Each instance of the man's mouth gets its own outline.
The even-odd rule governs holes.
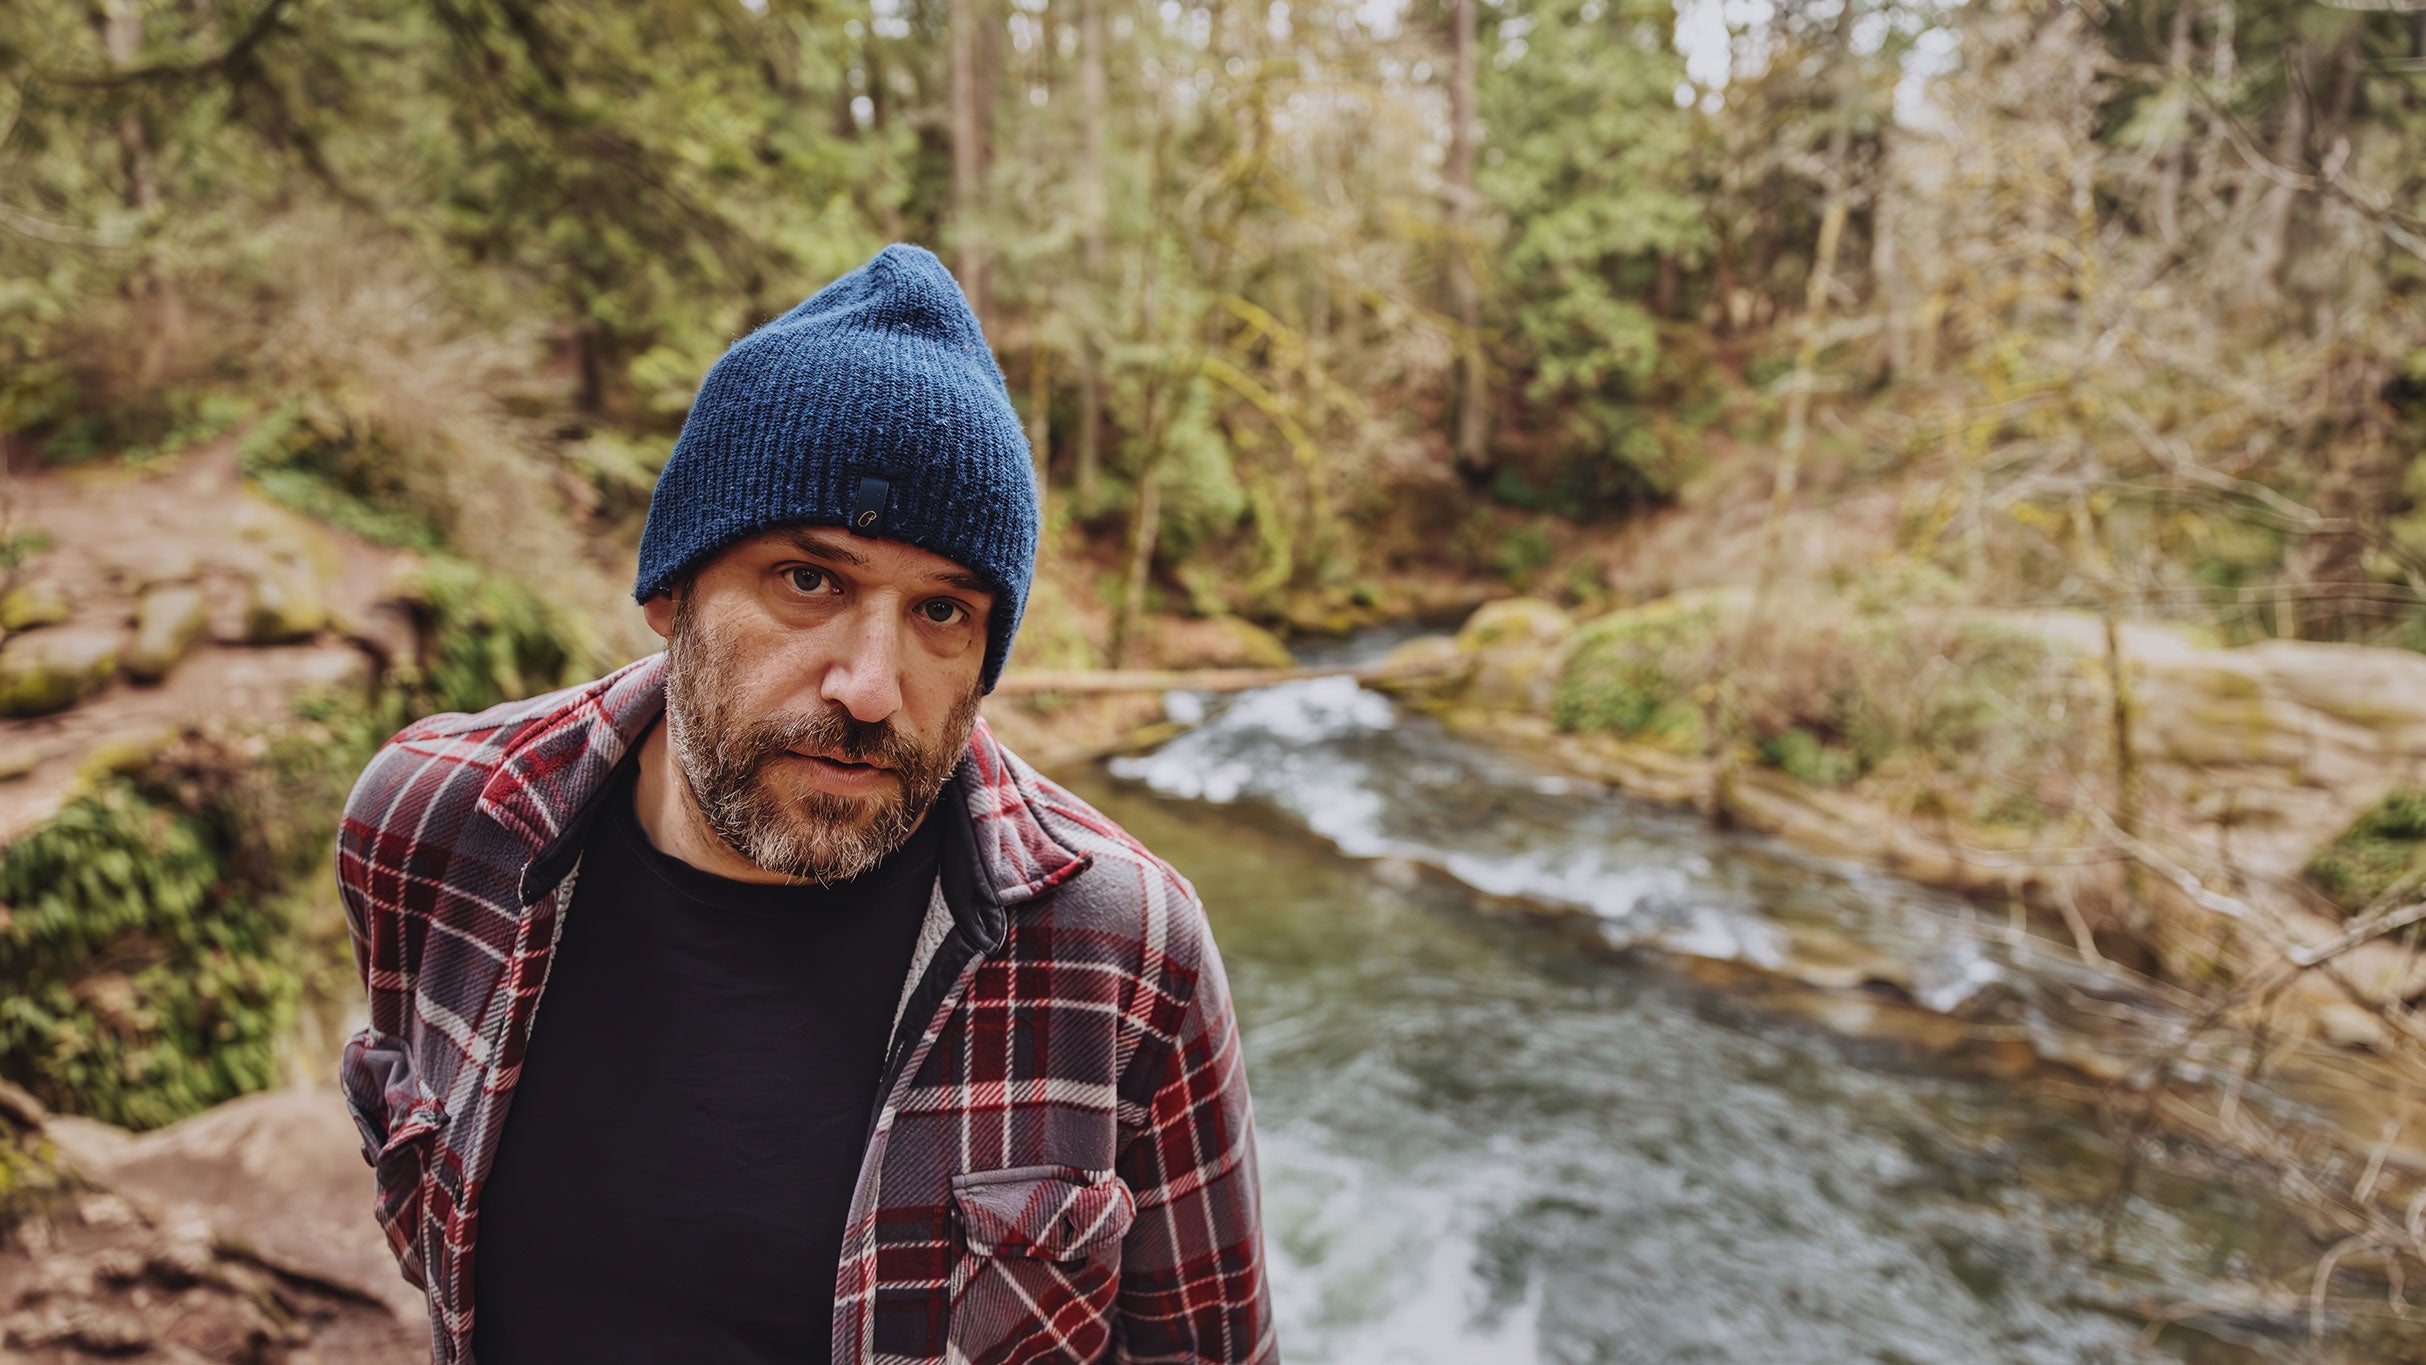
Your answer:
[[[886,765],[830,752],[787,750],[790,755],[823,765],[844,773],[874,775],[892,771]]]

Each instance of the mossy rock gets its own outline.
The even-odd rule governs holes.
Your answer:
[[[13,633],[66,620],[71,610],[63,592],[52,582],[37,579],[16,584],[0,597],[0,628]]]
[[[104,687],[117,670],[121,640],[118,632],[94,629],[42,630],[13,637],[0,647],[0,715],[32,716],[63,710]]]
[[[244,624],[246,641],[256,644],[288,643],[310,638],[328,623],[328,614],[315,584],[298,569],[271,570],[255,577],[248,588]]]
[[[1706,605],[1683,607],[1669,598],[1599,618],[1578,629],[1552,703],[1552,717],[1560,729],[1578,733],[1609,732],[1623,737],[1657,738],[1682,752],[1695,752],[1707,742],[1694,689],[1702,683],[1703,657],[1717,630],[1716,612]]]
[[[1366,622],[1367,616],[1344,598],[1329,593],[1309,590],[1291,596],[1280,611],[1281,620],[1295,633],[1341,637],[1350,634]]]
[[[1462,698],[1469,704],[1493,710],[1538,713],[1548,712],[1573,628],[1571,618],[1554,604],[1534,598],[1512,598],[1487,603],[1472,613],[1458,634],[1455,647],[1475,660]]]
[[[201,634],[208,618],[203,590],[191,584],[164,584],[147,590],[138,604],[135,632],[124,661],[130,675],[142,681],[155,682],[165,678]]]
[[[1297,662],[1288,647],[1276,634],[1240,617],[1230,616],[1216,618],[1226,645],[1225,653],[1250,667],[1291,668]]]
[[[1518,597],[1487,602],[1475,610],[1460,629],[1456,638],[1458,648],[1472,653],[1512,645],[1544,646],[1558,643],[1574,628],[1570,616],[1554,604],[1538,598]]]
[[[2343,908],[2354,912],[2383,897],[2398,892],[2412,894],[2426,884],[2426,787],[2410,786],[2393,791],[2361,815],[2343,835],[2309,862],[2308,875]]]

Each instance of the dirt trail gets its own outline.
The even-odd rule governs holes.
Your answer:
[[[45,535],[51,544],[28,557],[8,585],[64,606],[65,618],[9,633],[0,658],[45,642],[37,637],[114,639],[125,661],[147,592],[184,584],[200,591],[200,634],[158,682],[138,682],[123,662],[98,689],[49,714],[0,721],[0,846],[46,820],[71,798],[84,768],[188,725],[218,720],[276,720],[303,691],[356,684],[411,640],[411,620],[393,599],[412,556],[322,525],[269,502],[245,483],[232,436],[193,449],[159,467],[137,471],[114,466],[12,469],[0,483],[0,530]]]

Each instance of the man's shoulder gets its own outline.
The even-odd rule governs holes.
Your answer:
[[[403,825],[419,830],[452,828],[462,823],[492,778],[529,743],[590,702],[626,670],[618,670],[603,677],[525,699],[503,702],[475,712],[444,712],[422,717],[401,728],[378,748],[357,779],[344,806],[341,838],[375,837]]]
[[[1126,941],[1189,971],[1212,944],[1201,900],[1188,878],[1103,811],[997,744],[1002,763],[994,780],[1008,787],[1038,831],[1071,860],[1046,872],[1052,883],[1040,909],[1063,925],[1083,924],[1088,931]]]

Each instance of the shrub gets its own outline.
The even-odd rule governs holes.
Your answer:
[[[1515,586],[1528,586],[1536,575],[1550,563],[1556,551],[1547,531],[1538,524],[1526,523],[1513,528],[1500,538],[1495,557],[1495,566],[1500,574]]]
[[[1653,606],[1602,617],[1579,628],[1574,645],[1553,696],[1552,719],[1563,730],[1576,733],[1607,732],[1626,737],[1648,735],[1679,748],[1697,751],[1705,746],[1700,711],[1689,694],[1708,672],[1716,630],[1716,613],[1706,606],[1686,609]]]
[[[2342,836],[2312,859],[2307,870],[2311,879],[2346,910],[2354,912],[2395,894],[2414,893],[2426,879],[2426,787],[2409,787],[2393,791],[2359,817]]]
[[[1761,762],[1779,769],[1798,781],[1814,786],[1840,786],[1848,784],[1861,775],[1862,766],[1856,756],[1842,746],[1824,743],[1811,732],[1799,726],[1792,726],[1779,735],[1761,738],[1755,743]]]
[[[545,599],[520,581],[484,571],[465,560],[433,555],[416,579],[422,623],[421,676],[406,682],[415,699],[438,711],[476,711],[504,700],[529,696],[580,682],[599,660],[600,647],[589,625],[575,613]]]
[[[1782,610],[1759,667],[1739,677],[1747,726],[1762,760],[1828,786],[1856,780],[1898,760],[1918,760],[1924,769],[1978,786],[1989,774],[2026,775],[2045,765],[2052,747],[2067,742],[2075,727],[2037,723],[2061,697],[2065,679],[2047,645],[2035,636],[1981,624],[1954,623],[1887,612],[1846,617]]]
[[[266,495],[290,509],[377,542],[426,552],[437,549],[442,538],[431,515],[416,507],[399,472],[400,464],[383,442],[366,433],[335,404],[321,400],[290,399],[276,407],[246,435],[239,449],[243,473]]]
[[[158,1126],[279,1080],[282,1051],[305,995],[350,986],[348,951],[323,898],[298,889],[325,883],[330,842],[344,795],[369,753],[403,718],[400,697],[373,704],[334,698],[313,698],[297,723],[266,733],[180,737],[152,756],[134,776],[111,777],[0,855],[0,981],[0,1073],[56,1108],[139,1128]]]
[[[278,1040],[293,1022],[300,978],[282,955],[287,927],[258,912],[258,899],[232,884],[206,822],[149,800],[119,780],[72,804],[48,825],[11,845],[0,859],[0,898],[11,910],[0,940],[0,974],[13,984],[0,1003],[0,1072],[52,1106],[139,1128],[161,1125],[276,1080]]]

